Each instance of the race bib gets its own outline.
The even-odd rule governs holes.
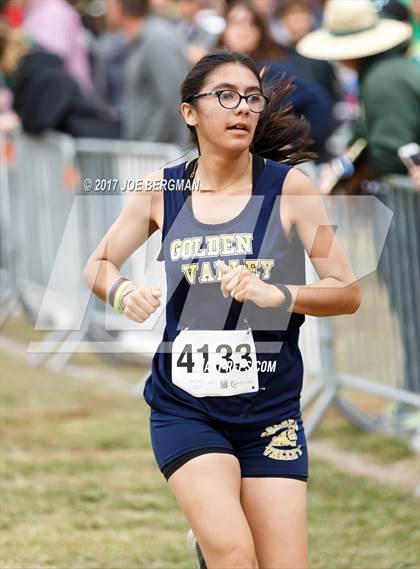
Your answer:
[[[251,328],[243,330],[182,330],[176,338],[173,344],[172,355],[172,379],[173,383],[195,397],[216,396],[230,396],[245,393],[258,392],[259,388],[255,345]]]

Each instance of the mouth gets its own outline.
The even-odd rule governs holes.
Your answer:
[[[244,133],[245,134],[249,132],[249,126],[244,123],[235,123],[237,124],[227,127],[227,130],[240,133]]]

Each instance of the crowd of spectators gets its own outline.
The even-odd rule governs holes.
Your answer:
[[[298,42],[310,32],[322,26],[324,6],[323,0],[130,0],[0,0],[0,107],[2,130],[21,124],[28,133],[39,133],[47,129],[61,130],[76,137],[117,138],[178,144],[182,146],[188,143],[188,132],[179,113],[180,86],[189,68],[211,49],[220,46],[252,55],[259,66],[266,85],[274,86],[282,77],[291,78],[297,87],[284,103],[291,103],[295,113],[307,118],[318,161],[327,161],[333,151],[328,145],[329,136],[344,121],[353,121],[359,112],[359,77],[356,69],[337,61],[324,61],[302,55],[296,48]],[[374,5],[384,16],[411,22],[415,32],[406,57],[419,64],[419,4],[410,0],[374,0]]]

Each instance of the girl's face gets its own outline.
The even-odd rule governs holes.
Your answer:
[[[217,95],[196,98],[193,105],[184,103],[181,108],[184,118],[188,124],[195,127],[201,149],[210,146],[216,146],[232,152],[241,152],[250,148],[260,114],[250,110],[246,101],[242,99],[238,107],[231,109],[227,109],[220,105]],[[219,66],[208,75],[199,92],[203,93],[226,89],[233,90],[243,95],[254,93],[261,93],[259,82],[252,71],[238,63],[228,63]]]
[[[236,51],[249,54],[254,52],[258,47],[261,40],[261,31],[255,23],[251,12],[245,6],[239,5],[233,8],[229,13],[226,20],[226,27],[223,36],[224,44],[232,51]]]

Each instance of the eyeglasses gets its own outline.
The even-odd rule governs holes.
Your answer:
[[[243,99],[245,100],[249,108],[252,112],[259,113],[263,112],[267,105],[269,99],[265,95],[258,93],[254,93],[247,95],[243,95],[233,90],[220,90],[216,91],[198,94],[190,97],[185,101],[188,102],[196,98],[208,96],[217,96],[221,106],[227,109],[233,109],[238,107]]]

